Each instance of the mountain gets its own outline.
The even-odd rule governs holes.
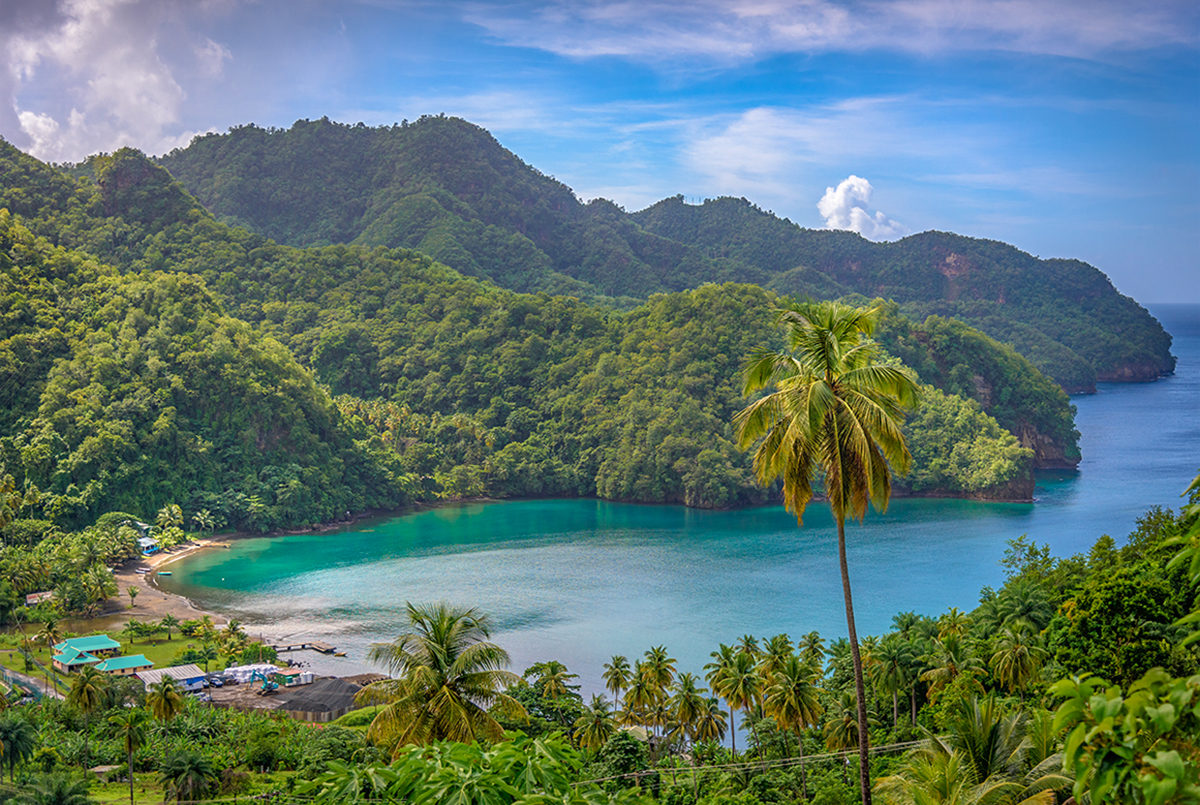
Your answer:
[[[129,148],[92,159],[73,178],[0,142],[0,200],[11,235],[1,242],[0,358],[0,461],[17,488],[36,489],[34,516],[73,522],[118,505],[144,512],[174,500],[190,511],[206,507],[231,524],[253,528],[292,526],[348,509],[470,496],[584,495],[709,507],[743,505],[765,499],[733,441],[729,418],[744,404],[738,382],[740,364],[753,349],[779,340],[772,318],[778,295],[756,285],[729,283],[659,295],[623,312],[565,296],[519,293],[459,273],[416,251],[352,245],[294,248],[216,220],[164,169]],[[1019,355],[961,323],[932,317],[916,324],[884,302],[880,341],[921,373],[929,406],[906,426],[919,464],[899,485],[911,493],[1028,500],[1034,465],[1072,464],[1079,454],[1067,396]]]
[[[1169,335],[1143,307],[1118,292],[1098,269],[1076,260],[1041,260],[1004,243],[930,231],[892,243],[873,243],[851,232],[806,229],[761,210],[744,199],[723,198],[689,206],[677,195],[631,215],[605,199],[582,204],[568,187],[524,163],[481,128],[454,117],[425,117],[413,123],[377,128],[304,120],[285,130],[244,126],[199,138],[159,160],[208,209],[222,219],[295,246],[347,243],[414,248],[467,275],[487,278],[510,290],[566,293],[597,301],[611,296],[626,305],[655,293],[693,288],[705,282],[751,282],[783,293],[828,298],[855,294],[896,300],[910,317],[954,316],[1013,346],[1069,391],[1093,391],[1097,380],[1151,380],[1173,370]]]

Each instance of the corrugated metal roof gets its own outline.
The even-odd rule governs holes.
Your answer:
[[[108,671],[123,670],[138,667],[149,667],[154,664],[141,654],[135,655],[127,655],[110,658],[105,660],[98,665],[97,669],[101,671]]]
[[[138,672],[134,674],[147,685],[157,683],[166,677],[181,681],[197,679],[207,676],[203,670],[194,664],[184,665]]]
[[[83,652],[88,652],[120,649],[121,644],[104,634],[93,635],[71,638],[55,645],[55,651],[64,652],[68,648]]]

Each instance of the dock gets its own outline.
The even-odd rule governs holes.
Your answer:
[[[310,650],[325,654],[334,654],[337,649],[333,646],[320,641],[309,641],[307,642],[292,644],[275,644],[270,646],[278,653],[282,653],[295,651]]]

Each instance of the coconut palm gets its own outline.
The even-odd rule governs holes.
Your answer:
[[[669,656],[664,646],[656,646],[645,652],[645,658],[642,664],[642,672],[647,678],[651,685],[664,692],[669,688],[674,680],[676,659]]]
[[[747,634],[739,638],[736,647],[738,652],[748,654],[757,657],[759,650],[759,646],[758,639],[752,635]]]
[[[509,654],[489,639],[490,627],[487,617],[476,609],[463,609],[444,604],[418,606],[408,603],[407,613],[411,628],[391,643],[374,645],[368,653],[370,660],[384,664],[396,678],[374,683],[364,690],[368,697],[381,695],[389,701],[373,720],[367,733],[371,738],[393,748],[396,753],[407,744],[426,744],[440,740],[470,742],[482,737],[500,741],[504,731],[489,712],[492,708],[515,717],[524,717],[524,708],[503,690],[520,683],[520,677],[507,670]]]
[[[757,671],[754,656],[744,652],[731,652],[728,657],[721,655],[714,664],[708,664],[711,668],[708,680],[712,691],[723,699],[729,707],[732,745],[733,753],[736,757],[736,731],[734,717],[735,709],[748,710],[758,702],[761,694],[762,686],[761,679]]]
[[[551,661],[536,663],[525,671],[523,675],[525,679],[534,678],[533,686],[540,695],[549,698],[555,698],[568,695],[579,686],[570,684],[570,680],[578,678],[577,674],[570,673],[567,667],[562,663],[556,660]]]
[[[898,699],[900,690],[905,689],[913,681],[911,673],[914,652],[911,644],[895,633],[879,643],[873,652],[873,662],[871,666],[872,681],[878,691],[891,694],[893,706],[893,727],[898,723]]]
[[[1018,621],[1015,628],[1006,627],[1001,632],[995,644],[995,648],[990,661],[990,666],[996,681],[1012,692],[1019,692],[1023,700],[1024,689],[1035,676],[1048,655],[1036,635],[1021,627],[1024,621]]]
[[[129,782],[130,805],[134,803],[133,753],[142,746],[146,737],[148,717],[146,711],[139,708],[132,708],[110,716],[108,721],[115,726],[118,737],[121,741],[127,757],[127,766]]]
[[[602,677],[605,683],[606,688],[613,696],[613,701],[619,704],[622,698],[622,692],[629,686],[631,679],[631,672],[627,657],[620,655],[614,655],[609,662],[604,664]]]
[[[785,634],[779,634],[768,639],[762,646],[760,652],[759,671],[765,683],[769,683],[774,674],[778,671],[792,654],[793,648],[790,638]]]
[[[216,769],[212,762],[193,750],[183,750],[168,757],[161,766],[159,782],[164,787],[164,794],[173,795],[177,803],[187,800],[191,801],[203,798],[214,785],[218,777]]]
[[[184,696],[174,678],[165,677],[159,681],[150,685],[146,695],[146,703],[154,717],[161,721],[168,721],[175,717],[184,708]]]
[[[156,526],[160,529],[179,528],[183,527],[184,519],[181,508],[175,503],[164,505],[156,515]]]
[[[938,636],[944,638],[949,635],[960,637],[967,635],[971,622],[970,616],[955,607],[951,607],[947,612],[942,614],[937,621],[938,627]]]
[[[698,687],[698,678],[690,673],[682,673],[676,682],[669,704],[670,721],[675,725],[670,736],[678,740],[695,742],[697,735],[697,722],[708,707],[704,689]]]
[[[862,520],[869,504],[882,511],[890,499],[890,471],[906,472],[910,458],[901,429],[905,411],[916,405],[918,388],[914,378],[902,368],[885,362],[877,345],[869,337],[877,323],[878,309],[858,308],[835,302],[798,303],[780,311],[779,320],[787,329],[788,350],[780,352],[763,351],[753,356],[745,371],[744,394],[774,389],[738,413],[734,419],[741,448],[755,447],[753,465],[760,482],[768,485],[781,478],[784,504],[800,521],[813,495],[813,480],[823,472],[825,494],[837,525],[838,553],[849,638],[852,650],[859,720],[860,788],[863,805],[871,805],[865,687],[856,631],[845,545],[845,520]]]
[[[936,697],[938,692],[960,675],[966,672],[982,670],[982,663],[975,657],[966,641],[955,634],[949,633],[933,642],[933,651],[924,659],[929,668],[920,675],[920,679],[928,683],[931,698]]]
[[[811,631],[797,641],[797,649],[802,660],[810,664],[818,667],[824,663],[825,653],[825,642],[819,632]]]
[[[616,731],[617,725],[609,704],[603,697],[593,695],[590,705],[574,723],[575,736],[580,746],[586,749],[595,751],[602,747]]]
[[[649,726],[654,722],[651,713],[654,707],[661,699],[663,695],[662,689],[653,684],[645,672],[641,661],[635,661],[632,678],[624,694],[623,707],[624,711],[623,720],[626,724],[639,724]]]
[[[1030,580],[1014,579],[1004,586],[996,598],[996,609],[1000,619],[1000,625],[1008,626],[1020,622],[1026,622],[1034,631],[1039,632],[1047,627],[1055,611],[1048,592],[1043,585]]]
[[[171,614],[166,614],[159,622],[159,628],[166,632],[168,642],[172,637],[172,632],[178,630],[180,626],[180,622],[177,617]]]
[[[197,531],[203,534],[204,531],[209,531],[210,537],[215,530],[215,520],[211,513],[208,509],[202,509],[194,514],[191,519],[193,524]]]
[[[9,768],[10,782],[15,782],[15,765],[30,758],[34,752],[36,740],[36,733],[33,726],[26,720],[12,716],[0,719],[0,760],[7,762]]]
[[[109,680],[103,673],[91,666],[83,666],[74,676],[66,698],[67,703],[79,710],[84,716],[85,725],[84,732],[84,753],[85,761],[89,756],[88,740],[90,731],[88,724],[90,717],[103,703]]]
[[[697,718],[695,729],[695,741],[699,742],[718,741],[722,740],[727,728],[727,722],[719,699],[715,697],[706,697],[704,701],[704,707]]]
[[[807,800],[807,783],[804,763],[803,730],[816,725],[823,711],[819,701],[820,690],[816,684],[817,670],[791,654],[773,675],[771,683],[764,690],[762,700],[765,714],[772,718],[780,729],[789,730],[796,735],[801,759],[800,766],[803,797]]]

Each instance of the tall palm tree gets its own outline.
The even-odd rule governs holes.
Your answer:
[[[651,712],[662,696],[662,690],[652,683],[643,669],[643,664],[640,660],[635,662],[632,679],[625,691],[623,703],[624,714],[623,719],[625,723],[651,726],[653,721]]]
[[[697,736],[697,723],[707,708],[706,691],[699,687],[697,677],[690,673],[682,673],[677,680],[669,703],[670,719],[674,725],[672,737],[684,741],[694,742]]]
[[[816,684],[817,670],[793,655],[788,657],[772,677],[771,684],[763,691],[763,711],[772,718],[780,729],[793,731],[797,738],[801,760],[800,767],[803,798],[808,799],[806,774],[804,764],[803,731],[817,724],[823,710],[819,700],[820,689]]]
[[[580,746],[586,749],[595,751],[602,747],[615,732],[617,728],[615,719],[608,703],[603,697],[594,695],[590,705],[574,723],[575,736]]]
[[[893,703],[893,727],[898,723],[898,702],[899,692],[911,683],[910,675],[913,655],[912,645],[897,634],[893,634],[878,644],[873,653],[874,661],[871,667],[871,674],[876,688],[882,692],[891,694]]]
[[[758,639],[750,634],[745,634],[737,641],[736,648],[738,652],[748,654],[757,657],[759,650],[759,646]]]
[[[788,658],[792,656],[793,647],[790,638],[785,634],[779,634],[767,640],[761,647],[759,666],[760,673],[765,683],[769,683],[774,674],[785,664]]]
[[[158,682],[151,684],[146,695],[146,702],[155,718],[162,721],[169,721],[182,711],[184,704],[183,694],[175,680],[170,677],[165,677]]]
[[[913,377],[902,368],[886,363],[878,347],[869,337],[876,326],[878,311],[834,302],[798,303],[780,311],[779,320],[787,328],[787,351],[761,351],[752,358],[745,371],[744,394],[774,389],[739,412],[734,419],[741,448],[755,447],[753,464],[760,482],[767,485],[781,478],[784,504],[802,524],[802,516],[813,495],[813,482],[820,471],[824,477],[824,490],[837,526],[838,553],[849,638],[853,658],[859,722],[860,788],[863,805],[871,805],[866,699],[845,547],[845,519],[863,520],[869,504],[882,511],[889,502],[891,469],[906,473],[910,458],[901,429],[906,409],[916,406],[918,387]]]
[[[704,701],[704,707],[697,719],[695,729],[695,742],[719,741],[723,739],[727,726],[726,718],[719,699],[715,697],[706,697]]]
[[[802,659],[812,665],[819,666],[824,663],[825,653],[825,642],[819,632],[813,630],[802,637],[797,644],[797,649]]]
[[[970,616],[955,607],[951,607],[947,612],[942,614],[938,620],[938,636],[943,638],[949,635],[960,637],[967,635],[971,622]]]
[[[619,707],[622,697],[622,692],[629,686],[631,679],[631,673],[628,659],[622,655],[614,655],[609,662],[603,665],[603,678],[606,688],[613,696],[613,700]]]
[[[732,652],[728,657],[722,656],[716,661],[716,667],[711,670],[708,679],[711,688],[714,693],[724,699],[730,711],[731,745],[732,752],[736,758],[736,728],[734,718],[735,709],[748,710],[759,701],[762,688],[761,679],[757,671],[754,655],[742,652]]]
[[[536,663],[525,671],[523,675],[526,679],[533,677],[534,681],[533,686],[543,697],[552,698],[566,696],[579,686],[570,684],[570,680],[578,678],[577,674],[570,673],[567,667],[562,663],[556,660]]]
[[[127,773],[129,780],[130,805],[134,804],[134,782],[133,753],[144,744],[146,736],[148,717],[146,711],[140,708],[132,708],[110,716],[108,721],[114,725],[127,755]]]
[[[675,673],[676,659],[670,656],[664,646],[656,646],[645,652],[645,658],[642,664],[642,672],[653,686],[664,692],[669,688],[674,680]]]
[[[374,683],[364,690],[368,696],[383,695],[389,702],[374,719],[367,733],[371,738],[392,747],[396,753],[407,744],[426,744],[440,740],[470,742],[482,737],[500,741],[504,731],[488,711],[496,708],[518,718],[526,715],[523,706],[502,691],[521,682],[519,677],[506,669],[510,662],[508,653],[488,639],[491,630],[486,616],[474,608],[464,609],[444,604],[416,606],[410,603],[406,606],[411,628],[391,643],[372,646],[368,656],[372,661],[383,663],[396,678]]]
[[[932,700],[947,685],[960,675],[966,672],[982,670],[982,664],[972,651],[968,642],[951,632],[934,641],[932,652],[925,658],[928,668],[920,675],[921,679],[929,684],[929,693]]]
[[[167,640],[170,641],[172,637],[172,632],[178,630],[180,626],[180,622],[176,616],[168,613],[159,622],[159,627],[167,633]]]
[[[88,744],[88,737],[90,730],[88,723],[91,715],[102,705],[109,680],[103,673],[91,666],[85,666],[75,674],[66,698],[68,704],[81,711],[85,720],[84,743],[84,752],[85,758],[89,757]]]

